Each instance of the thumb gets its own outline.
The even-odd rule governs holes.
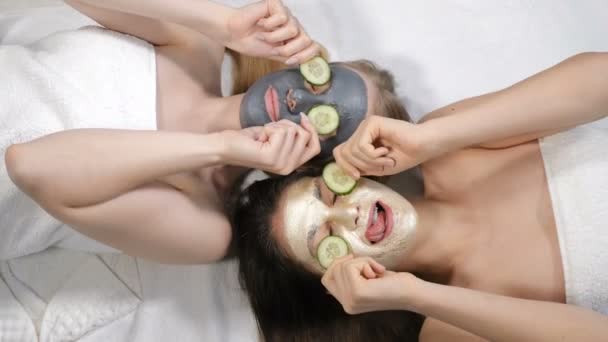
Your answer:
[[[269,6],[266,1],[260,1],[245,6],[240,9],[241,15],[239,18],[240,24],[239,26],[248,30],[256,25],[259,20],[269,15]]]
[[[250,138],[256,140],[260,140],[261,136],[265,135],[263,127],[255,126],[251,126],[253,127],[249,127],[241,129],[241,133]]]
[[[281,1],[279,0],[267,0],[267,4],[269,12],[272,14],[285,12],[285,8]]]

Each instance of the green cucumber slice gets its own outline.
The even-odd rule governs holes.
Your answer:
[[[349,248],[347,242],[343,239],[337,236],[326,236],[320,243],[317,249],[317,258],[319,262],[324,269],[327,269],[335,259],[345,256],[349,253]]]
[[[357,181],[351,177],[344,173],[344,171],[334,162],[333,162],[326,165],[323,170],[322,174],[322,178],[329,189],[333,192],[339,195],[345,195],[350,193],[355,188]]]
[[[321,57],[317,56],[306,62],[300,65],[300,71],[303,77],[311,84],[318,86],[328,83],[331,77],[331,69],[327,61]]]
[[[340,119],[339,114],[336,109],[332,106],[328,105],[318,105],[309,110],[308,117],[312,124],[315,128],[318,134],[323,135],[328,135],[334,133],[337,129],[339,125]]]

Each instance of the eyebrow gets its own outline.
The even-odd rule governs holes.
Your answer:
[[[309,251],[313,257],[317,253],[314,253],[313,244],[314,237],[315,237],[320,228],[320,225],[316,224],[317,225],[313,225],[307,234],[307,244]],[[322,201],[319,180],[318,178],[313,181],[314,185],[313,192],[313,196],[318,200]]]
[[[318,178],[313,181],[314,183],[314,189],[313,195],[316,199],[321,200],[322,200],[321,195],[321,191],[319,181],[319,179]]]
[[[320,228],[320,225],[313,225],[311,230],[308,232],[307,237],[307,243],[309,251],[314,258],[315,255],[313,247],[313,240],[317,233]]]

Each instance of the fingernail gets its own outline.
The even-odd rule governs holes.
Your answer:
[[[265,37],[263,33],[258,33],[256,36],[258,40],[260,40],[264,41],[265,39]]]
[[[303,120],[308,122],[309,120],[306,114],[302,112],[300,112],[300,113],[302,120]]]
[[[288,59],[285,63],[285,64],[290,65],[297,63],[297,59],[296,57],[292,57]]]

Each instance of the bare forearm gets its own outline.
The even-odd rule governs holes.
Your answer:
[[[170,1],[164,0],[67,0],[68,3],[82,3],[97,7],[146,17],[172,23],[179,24],[204,34],[217,41],[223,41],[229,38],[226,25],[229,17],[234,11],[232,8],[206,0],[174,0]]]
[[[112,130],[108,129],[78,129],[53,134],[22,144],[12,146],[7,150],[6,161],[9,174],[15,183],[27,193],[38,200],[51,200],[70,207],[86,206],[105,201],[141,185],[154,181],[163,176],[210,166],[220,163],[224,144],[219,134],[201,135],[177,132]]]
[[[420,286],[417,298],[413,303],[409,303],[408,308],[426,316],[434,318],[462,329],[492,341],[603,341],[608,334],[608,318],[595,312],[574,306],[564,304],[520,299],[486,293],[468,289],[423,282]]]
[[[572,57],[557,65],[501,91],[465,100],[443,108],[429,114],[430,117],[438,117],[422,123],[434,133],[433,139],[439,139],[443,149],[452,150],[470,146],[481,145],[515,137],[527,136],[531,139],[545,135],[551,132],[556,132],[605,117],[608,113],[608,53],[587,53]]]

